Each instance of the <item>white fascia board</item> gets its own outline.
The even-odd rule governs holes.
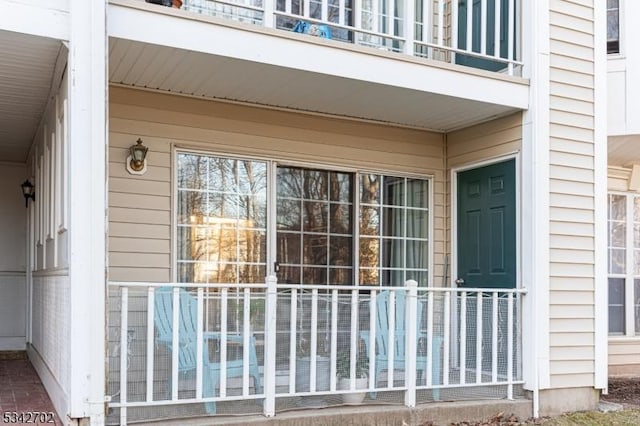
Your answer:
[[[70,36],[70,19],[68,7],[65,7],[67,2],[57,1],[42,1],[38,3],[10,0],[0,0],[0,30],[3,30],[55,39],[64,41],[68,41]]]
[[[318,39],[313,37],[191,14],[183,11],[164,8],[151,9],[146,3],[133,3],[122,0],[113,0],[109,5],[108,35],[112,37],[260,63],[408,89],[478,101],[520,109],[529,108],[529,85],[526,79],[485,72],[442,63],[427,64],[422,60],[399,54],[366,49],[335,41]]]
[[[607,225],[607,119],[607,79],[606,38],[606,17],[605,2],[594,1],[594,86],[594,113],[596,120],[594,120],[594,188],[595,218],[594,222],[595,252],[594,280],[595,320],[595,351],[594,355],[595,373],[595,388],[607,391],[608,381],[608,290],[607,267]]]

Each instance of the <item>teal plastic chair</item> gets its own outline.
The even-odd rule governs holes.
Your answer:
[[[182,287],[179,291],[179,308],[178,371],[181,375],[196,370],[196,340],[198,326],[197,321],[197,300]],[[157,333],[157,342],[165,346],[169,352],[172,352],[173,342],[173,289],[169,287],[162,287],[155,291],[155,326]],[[221,338],[220,332],[203,332],[203,397],[213,397],[220,381],[220,363],[210,361],[208,349],[210,341],[220,342]],[[255,337],[249,336],[249,375],[253,377],[256,394],[262,393],[262,389],[258,367],[255,345]],[[243,359],[226,361],[226,378],[243,377]],[[227,335],[227,343],[243,344],[243,336]],[[209,402],[204,405],[208,414],[216,414],[216,402]],[[168,388],[170,393],[171,385],[171,374]]]
[[[389,310],[390,292],[386,290],[380,292],[376,298],[376,311],[377,315],[376,336],[375,381],[378,382],[381,372],[388,369],[389,352],[393,350],[394,356],[393,369],[404,370],[406,361],[405,351],[406,347],[405,320],[406,290],[395,290],[395,311],[394,342],[389,342]],[[441,364],[442,338],[434,335],[432,345],[433,355],[431,361],[433,382],[437,382],[440,376]],[[420,374],[420,378],[425,380],[427,367],[427,357],[426,350],[418,352],[416,360],[416,372]],[[425,347],[428,338],[427,334],[417,329],[417,347]],[[423,302],[418,297],[417,304],[417,320],[418,328],[422,322]],[[360,335],[366,347],[367,353],[369,349],[369,331],[362,331]],[[433,389],[433,400],[439,400],[440,389]],[[375,397],[375,393],[370,396]]]

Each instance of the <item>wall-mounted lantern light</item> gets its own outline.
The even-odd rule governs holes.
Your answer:
[[[142,144],[142,140],[138,137],[137,143],[129,148],[129,155],[127,158],[126,163],[127,171],[131,174],[137,175],[141,175],[145,173],[147,168],[146,159],[148,149],[149,148]]]
[[[31,199],[35,202],[35,188],[33,184],[27,179],[21,185],[22,192],[25,199],[25,207],[28,207],[28,200]]]

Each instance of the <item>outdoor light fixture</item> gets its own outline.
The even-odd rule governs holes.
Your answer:
[[[28,207],[28,200],[31,199],[35,202],[35,195],[34,186],[27,178],[21,185],[22,192],[25,199],[25,207]]]
[[[126,164],[127,170],[130,174],[141,175],[145,173],[147,168],[146,163],[146,156],[149,148],[142,144],[142,140],[138,137],[137,143],[129,148],[129,156],[127,157]]]

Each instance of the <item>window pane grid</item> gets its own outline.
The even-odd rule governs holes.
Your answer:
[[[353,174],[347,173],[279,166],[277,170],[277,196],[278,200],[277,225],[277,260],[281,266],[281,279],[289,283],[316,284],[351,284],[353,280],[353,215],[352,188]]]
[[[359,283],[373,285],[403,285],[407,279],[416,279],[420,285],[428,286],[428,181],[424,180],[372,174],[362,174],[359,179],[360,201],[359,211],[360,229]]]

